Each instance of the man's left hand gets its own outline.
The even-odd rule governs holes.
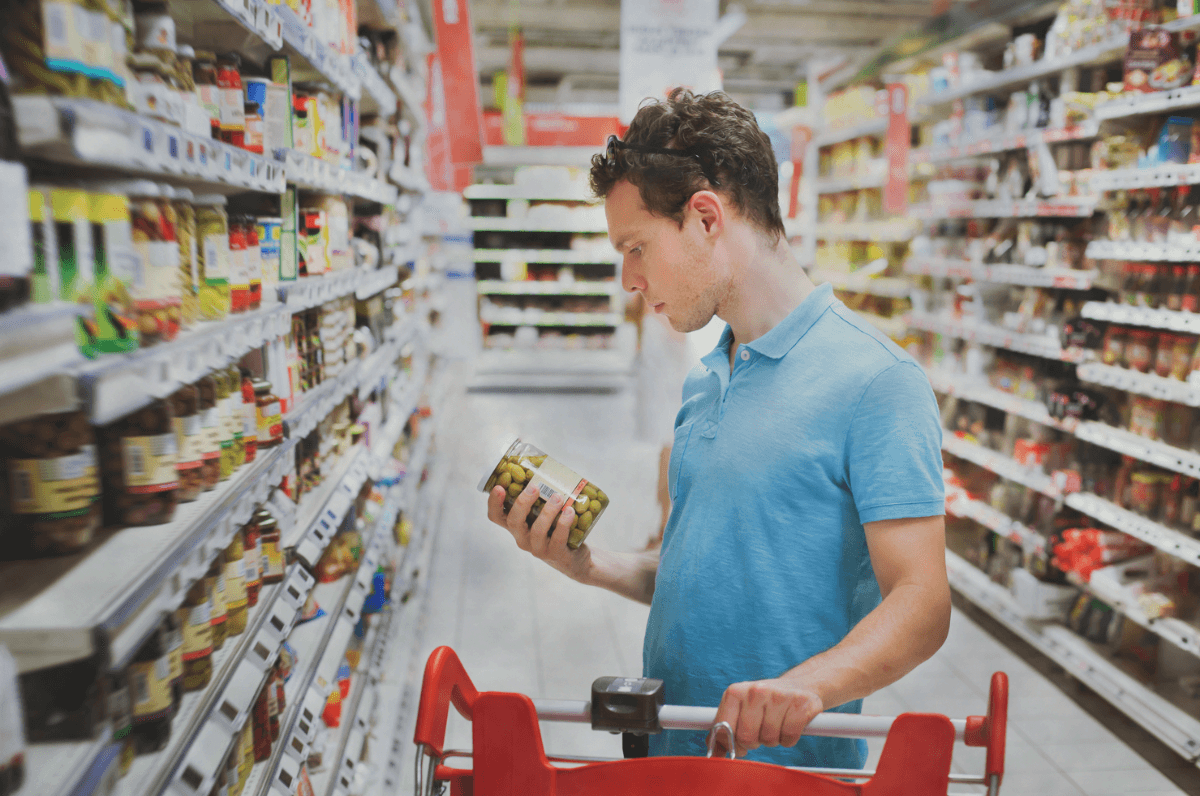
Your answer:
[[[717,711],[716,723],[726,722],[733,728],[737,757],[743,757],[749,751],[762,746],[794,746],[799,740],[805,728],[824,708],[822,700],[816,692],[793,680],[777,678],[773,679],[736,683],[729,686],[723,696]],[[723,733],[718,736],[716,754],[727,754],[727,738]]]

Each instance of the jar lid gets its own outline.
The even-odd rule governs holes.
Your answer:
[[[278,521],[272,516],[268,515],[261,520],[259,524],[260,532],[264,537],[272,534],[278,534]]]
[[[185,201],[189,203],[195,203],[194,194],[190,189],[182,187],[174,187],[174,198],[177,200]]]
[[[201,205],[225,206],[229,201],[226,196],[219,194],[203,194],[194,196],[192,204]]]
[[[270,393],[272,387],[271,383],[263,379],[256,379],[252,381],[253,388],[256,393],[262,392],[265,393]]]
[[[176,53],[178,57],[189,59],[195,59],[197,56],[197,52],[191,45],[185,44],[177,44]]]

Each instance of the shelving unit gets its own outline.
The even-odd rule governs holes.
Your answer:
[[[1029,393],[1030,369],[1065,390],[1098,388],[1200,408],[1200,384],[1102,363],[1097,349],[1062,348],[1059,320],[1081,316],[1104,330],[1105,324],[1200,336],[1200,315],[1116,303],[1115,268],[1105,262],[1193,263],[1200,260],[1200,246],[1102,239],[1113,192],[1200,185],[1200,167],[1192,164],[1106,171],[1059,155],[1079,155],[1086,142],[1140,129],[1130,126],[1166,114],[1200,107],[1200,90],[1194,87],[1147,93],[1129,92],[1097,105],[1093,116],[1055,128],[1011,130],[1001,123],[974,137],[969,132],[996,123],[953,108],[960,101],[989,96],[1003,109],[1009,93],[1041,80],[1057,81],[1070,71],[1073,80],[1097,66],[1115,71],[1128,43],[1124,34],[1065,56],[990,73],[964,75],[961,85],[933,92],[910,104],[909,124],[923,126],[918,137],[926,144],[908,151],[910,180],[976,180],[965,168],[970,159],[986,156],[1002,163],[1031,156],[1021,152],[1049,145],[1063,177],[1059,195],[1014,200],[939,201],[909,206],[906,219],[817,225],[816,235],[828,244],[876,245],[895,259],[900,244],[918,238],[900,261],[917,309],[907,316],[910,350],[922,352],[931,364],[927,373],[935,391],[1053,429],[1066,446],[1085,443],[1132,458],[1136,468],[1188,479],[1200,474],[1200,454],[1094,420],[1053,417],[1044,402],[1014,395],[989,384],[990,348],[1008,369],[992,380]],[[1010,590],[952,551],[946,556],[954,588],[1191,762],[1200,760],[1200,708],[1181,686],[1151,685],[1127,672],[1111,655],[1068,628],[1065,620],[1029,619]],[[1071,489],[1091,489],[1092,480],[1061,471],[1055,476],[946,430],[942,450],[1047,498],[1059,509],[1084,515],[1083,523],[1121,532],[1191,566],[1200,565],[1200,541],[1168,522],[1144,516],[1099,494]],[[1131,591],[1113,573],[1100,568],[1087,581],[1074,575],[1074,586],[1185,653],[1200,656],[1200,630],[1186,619],[1148,617]],[[1002,537],[1029,557],[1046,557],[1049,543],[1041,531],[957,487],[947,487],[947,511],[961,527]],[[1016,219],[1062,248],[1025,259],[1010,251],[1012,264],[988,264],[928,254],[940,251],[968,251],[967,240],[930,241],[937,233],[987,239],[988,230],[1011,230]],[[872,119],[855,128],[816,132],[818,146],[883,134],[883,120]],[[1053,293],[1039,304],[1060,314],[1034,319],[1015,310],[1017,290],[1001,291],[1005,285],[1021,289],[1032,306],[1033,291]],[[844,289],[871,291],[873,282],[818,271],[813,275]],[[1200,29],[1200,15],[1191,15],[1164,25],[1175,32]],[[827,186],[846,190],[874,187],[873,180],[850,177]],[[958,219],[980,222],[968,234]],[[900,292],[906,288],[887,283],[879,292]],[[952,302],[954,295],[967,299],[961,311]],[[1048,261],[1054,266],[1030,267],[1020,263]],[[1011,302],[999,308],[987,305],[992,300]],[[1001,356],[1009,351],[1036,359]],[[1038,335],[1010,329],[1038,329]]]
[[[427,414],[437,359],[430,340],[443,302],[439,263],[419,226],[428,214],[423,155],[425,52],[419,36],[405,35],[390,53],[399,63],[377,67],[352,26],[346,53],[329,44],[333,25],[316,28],[289,7],[260,0],[195,0],[168,8],[180,41],[201,50],[237,53],[252,71],[279,53],[288,56],[289,85],[320,84],[355,139],[378,118],[383,136],[369,139],[381,165],[367,172],[326,116],[319,156],[286,148],[257,154],[210,137],[208,116],[198,120],[160,103],[138,113],[92,99],[26,94],[12,98],[17,147],[30,183],[121,191],[130,179],[150,180],[163,197],[182,203],[204,194],[224,194],[229,219],[281,219],[279,274],[263,274],[262,307],[210,321],[184,321],[175,339],[85,359],[75,337],[99,302],[28,304],[0,314],[0,426],[57,412],[79,412],[94,431],[231,365],[240,366],[280,399],[282,442],[258,448],[257,457],[158,525],[119,527],[105,506],[107,524],[78,553],[0,562],[0,640],[26,673],[76,662],[94,673],[64,673],[60,681],[94,677],[87,699],[98,700],[91,738],[27,744],[24,783],[14,796],[208,796],[223,771],[286,641],[298,652],[298,664],[287,684],[283,731],[269,759],[255,766],[242,796],[277,796],[280,771],[297,773],[378,568],[396,583],[386,610],[370,622],[341,740],[329,756],[361,757],[374,709],[401,710],[376,684],[385,674],[382,650],[405,648],[415,635],[403,590],[418,565],[428,568],[428,524],[408,552],[394,540],[398,517],[429,513],[421,470],[434,462],[434,420],[414,439],[418,406]],[[128,667],[215,564],[224,576],[249,564],[222,559],[234,538],[265,509],[276,520],[286,563],[282,582],[262,586],[247,612],[245,629],[211,654],[211,680],[173,705],[169,737],[159,751],[137,755],[121,775],[122,742],[113,742],[107,681],[128,678]],[[340,533],[354,528],[370,485],[384,494],[352,571],[332,583],[317,583],[318,563]],[[344,210],[348,236],[380,249],[376,259],[351,246],[336,255],[324,221],[306,231],[304,212]],[[391,0],[362,0],[359,10],[375,30],[422,23]],[[268,255],[265,245],[246,253],[248,282]],[[320,602],[327,616],[302,625],[301,619],[309,596]],[[173,227],[153,256],[163,259],[177,243]],[[350,796],[330,778],[320,796]],[[258,428],[271,428],[269,399],[264,399]],[[273,121],[292,126],[290,92],[281,115]],[[308,361],[296,339],[298,327],[307,329]],[[138,269],[160,264],[138,249]],[[244,412],[238,387],[227,411]],[[163,306],[181,304],[172,285]],[[22,215],[28,203],[6,194]],[[364,229],[386,229],[377,242]],[[3,257],[29,243],[17,240]],[[221,441],[233,431],[222,421]]]
[[[620,257],[606,241],[607,226],[588,189],[566,170],[556,171],[544,167],[527,173],[518,167],[512,185],[475,184],[463,191],[473,209],[468,224],[474,234],[479,319],[485,348],[476,363],[471,386],[482,389],[501,388],[607,389],[621,386],[632,372],[635,350],[625,326],[623,292],[620,288]],[[527,217],[524,203],[530,203]]]

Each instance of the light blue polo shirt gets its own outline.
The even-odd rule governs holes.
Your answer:
[[[837,644],[881,599],[866,545],[863,522],[944,514],[940,419],[932,389],[921,369],[905,352],[849,310],[823,284],[766,335],[737,349],[732,375],[729,366],[730,329],[687,378],[677,419],[669,472],[671,506],[644,644],[644,676],[664,679],[667,704],[716,706],[730,683],[773,678]],[[749,758],[791,765],[858,768],[866,762],[865,742],[806,737],[794,748],[758,749]],[[651,755],[704,755],[704,732],[670,731],[651,736]],[[861,712],[861,700],[837,708],[845,712]]]

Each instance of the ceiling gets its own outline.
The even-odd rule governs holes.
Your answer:
[[[806,78],[810,61],[833,65],[844,59],[861,57],[877,49],[881,42],[919,25],[929,17],[936,0],[747,0],[737,3],[721,0],[721,13],[744,9],[747,19],[719,48],[719,62],[727,91],[742,103],[765,111],[785,107],[798,81]],[[486,97],[494,74],[505,69],[509,55],[508,41],[510,25],[516,24],[524,31],[528,105],[536,107],[543,104],[579,110],[586,104],[594,111],[615,113],[617,102],[620,0],[470,0],[476,35],[476,57]]]

